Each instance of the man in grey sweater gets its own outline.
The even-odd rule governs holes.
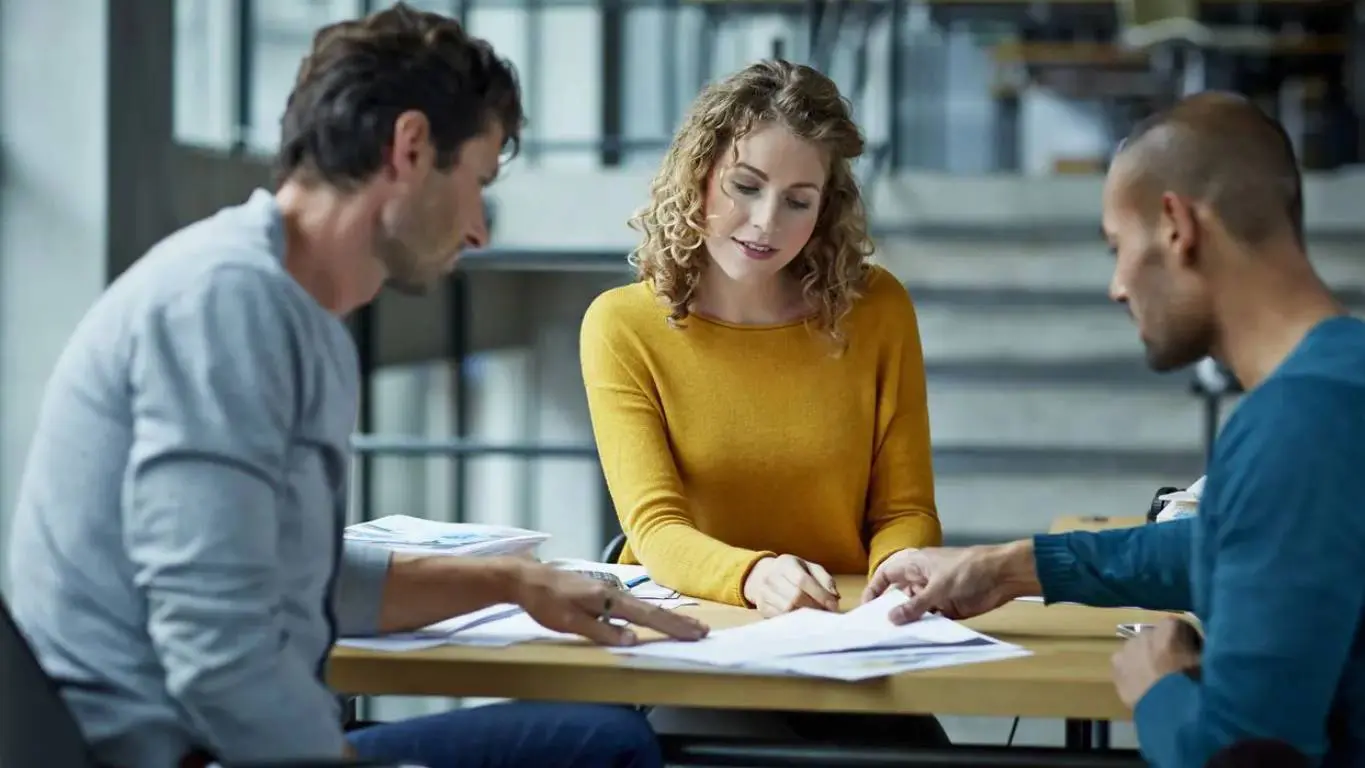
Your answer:
[[[633,634],[600,619],[611,614],[691,640],[706,634],[699,623],[524,559],[390,557],[386,551],[341,545],[351,433],[357,410],[357,359],[342,317],[373,299],[383,284],[419,291],[451,270],[461,249],[487,241],[482,194],[522,126],[520,95],[510,66],[452,20],[398,6],[362,20],[335,25],[319,34],[301,69],[284,118],[277,192],[257,191],[247,201],[167,237],[110,287],[77,327],[48,384],[20,493],[8,560],[14,582],[14,614],[104,764],[117,768],[171,768],[226,761],[356,756],[431,765],[656,766],[661,762],[655,736],[639,713],[623,707],[513,704],[465,710],[343,734],[336,698],[323,682],[324,665],[335,635],[411,629],[498,602],[516,602],[545,625],[611,644],[633,643]]]

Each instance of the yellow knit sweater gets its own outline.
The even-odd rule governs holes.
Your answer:
[[[765,326],[740,326],[692,316],[679,329],[668,326],[667,312],[644,282],[605,291],[588,309],[581,330],[582,366],[595,436],[612,499],[629,542],[622,561],[643,563],[657,582],[696,597],[743,605],[742,585],[754,563],[766,555],[793,554],[840,574],[871,572],[887,556],[903,548],[939,545],[942,530],[936,515],[923,357],[913,305],[903,286],[886,270],[873,268],[865,294],[844,321],[849,345],[843,356],[833,356],[829,342],[802,322]]]

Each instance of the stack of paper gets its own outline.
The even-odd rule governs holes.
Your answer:
[[[1196,515],[1206,481],[1206,477],[1201,477],[1185,490],[1166,494],[1159,497],[1165,504],[1156,518],[1156,522],[1166,522]]]
[[[887,618],[891,609],[908,598],[901,592],[893,589],[874,601],[844,614],[804,609],[756,623],[712,632],[707,638],[697,642],[663,641],[618,651],[629,655],[763,673],[787,673],[854,681],[895,674],[905,671],[1018,657],[1029,653],[1026,649],[999,641],[940,616],[928,616],[911,624],[896,626]]]
[[[640,565],[611,564],[575,559],[550,560],[550,565],[568,570],[579,571],[597,571],[614,574],[635,597],[647,600],[670,600],[677,599],[681,596],[677,591],[654,582],[650,578],[644,566]]]
[[[538,623],[519,607],[509,604],[498,604],[476,612],[437,623],[413,632],[392,634],[376,637],[356,637],[339,639],[339,645],[377,651],[409,651],[448,645],[465,645],[502,647],[532,641],[582,641],[579,636],[549,629]],[[669,610],[686,605],[696,605],[695,601],[685,599],[651,600],[655,605]]]
[[[362,542],[384,547],[392,550],[418,553],[471,556],[517,555],[533,552],[543,542],[550,538],[548,534],[519,528],[489,525],[438,522],[404,515],[393,515],[347,527],[344,534],[347,541]]]

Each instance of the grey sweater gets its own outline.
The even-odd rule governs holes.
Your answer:
[[[374,630],[389,557],[378,549],[341,547],[349,469],[349,440],[357,410],[357,364],[353,343],[343,323],[324,309],[283,269],[284,229],[272,194],[259,190],[246,202],[171,235],[111,285],[76,328],[48,384],[21,486],[7,557],[16,618],[104,763],[131,768],[172,767],[190,747],[204,747],[226,761],[341,755],[344,743],[336,700],[321,678],[335,633],[361,634]]]

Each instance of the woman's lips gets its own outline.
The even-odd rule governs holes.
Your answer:
[[[769,259],[776,255],[778,250],[768,245],[740,240],[735,238],[731,238],[738,246],[741,252],[748,258],[761,261]]]

